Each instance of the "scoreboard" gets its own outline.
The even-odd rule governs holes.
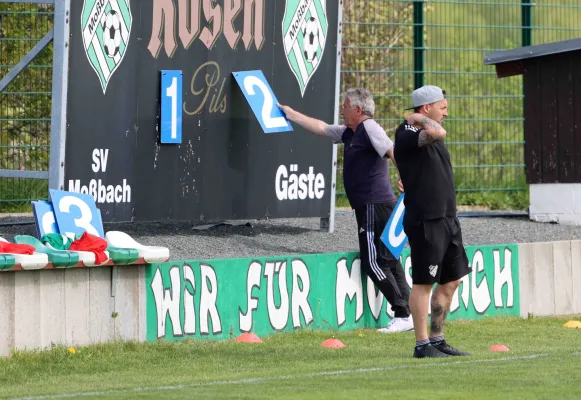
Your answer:
[[[339,2],[331,0],[80,0],[70,2],[70,20],[66,125],[63,190],[93,195],[103,221],[205,220],[228,219],[305,217],[330,218],[335,190],[334,173],[334,147],[329,139],[311,134],[286,120],[276,104],[280,102],[313,117],[333,124],[337,109]]]

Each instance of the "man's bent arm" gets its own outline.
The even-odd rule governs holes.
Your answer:
[[[424,127],[420,133],[418,139],[418,146],[420,147],[434,143],[436,141],[443,141],[446,136],[446,132],[440,124],[425,116],[418,122]]]
[[[407,120],[412,123],[415,122],[421,125],[423,129],[420,132],[418,138],[418,146],[420,147],[431,144],[436,141],[443,141],[446,136],[446,131],[440,124],[424,115],[420,114],[413,114],[409,117],[411,117],[412,121]]]

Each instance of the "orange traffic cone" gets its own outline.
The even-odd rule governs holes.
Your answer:
[[[321,344],[321,347],[334,348],[342,348],[346,347],[340,340],[336,339],[329,339],[327,340]]]
[[[490,351],[497,352],[509,352],[509,348],[504,345],[500,345],[498,344],[490,347]]]
[[[253,333],[244,333],[240,335],[240,336],[236,338],[236,342],[251,343],[262,343],[261,339]]]

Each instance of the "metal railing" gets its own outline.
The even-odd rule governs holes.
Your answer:
[[[0,75],[3,87],[19,67],[24,67],[19,74],[0,91],[0,190],[0,211],[18,210],[19,203],[48,198],[48,189],[49,141],[51,122],[52,72],[53,49],[49,33],[53,27],[54,5],[39,3],[20,3],[12,2],[0,2]]]

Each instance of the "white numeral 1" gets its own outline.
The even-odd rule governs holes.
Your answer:
[[[172,99],[171,106],[171,138],[176,140],[177,134],[177,79],[175,76],[172,80],[172,84],[166,89],[166,95]]]

